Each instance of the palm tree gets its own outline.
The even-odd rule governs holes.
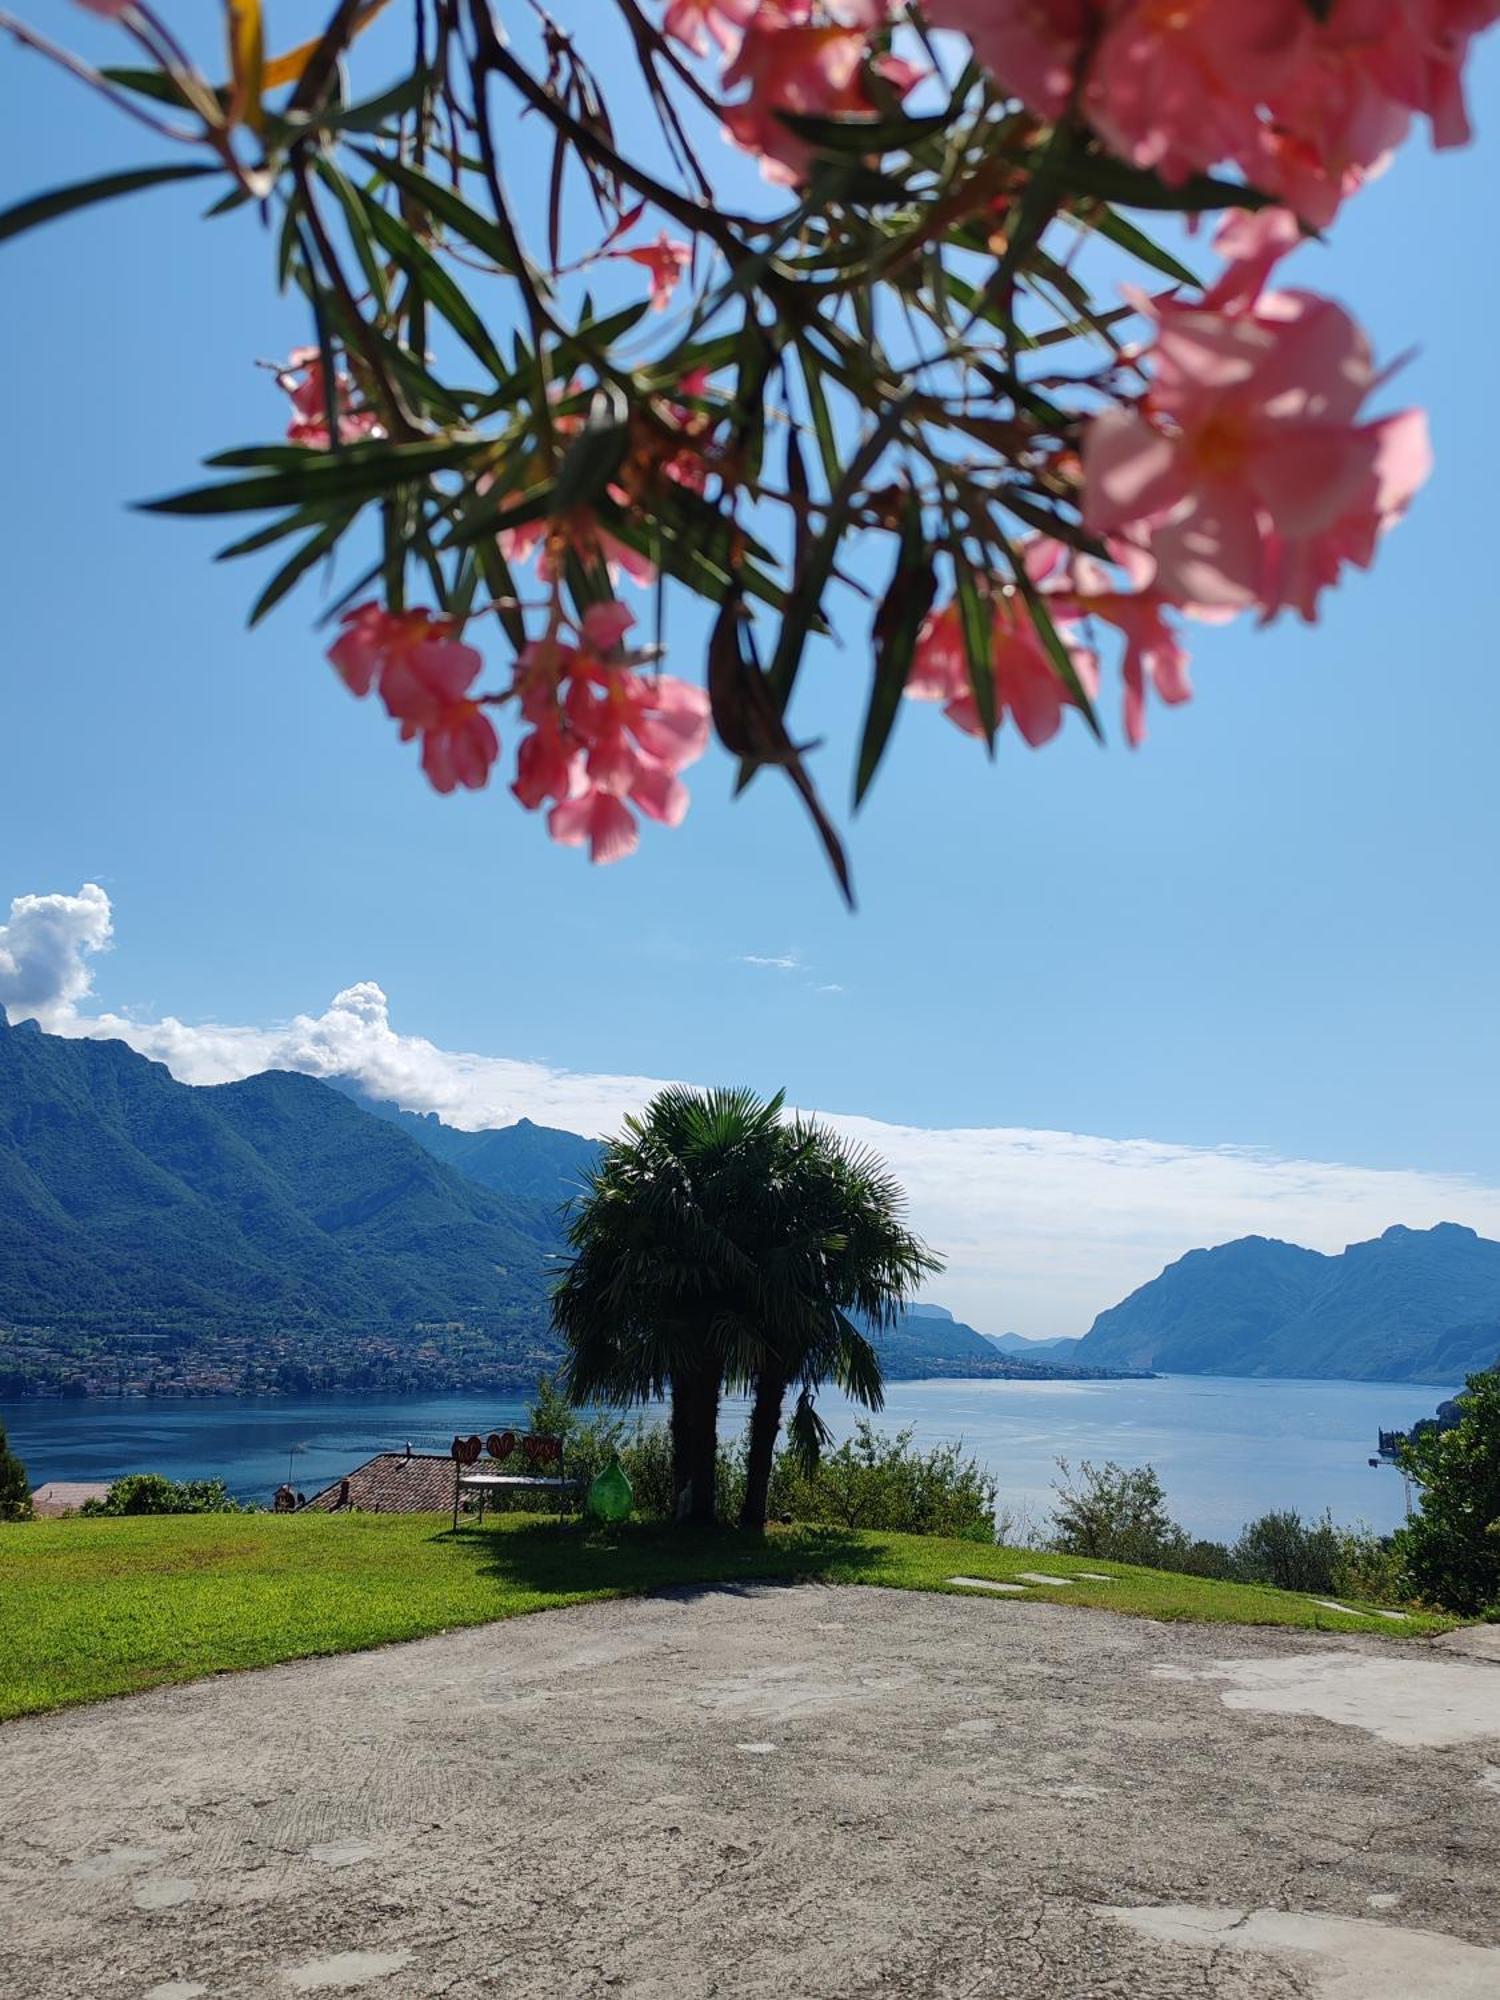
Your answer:
[[[799,1394],[788,1429],[791,1448],[810,1473],[830,1435],[814,1407],[816,1390],[827,1379],[873,1411],[883,1407],[883,1382],[878,1357],[864,1329],[880,1331],[897,1322],[922,1279],[942,1265],[904,1225],[905,1193],[873,1150],[853,1146],[816,1122],[798,1119],[784,1128],[775,1199],[778,1211],[762,1262],[765,1304],[748,1385],[753,1396],[740,1526],[757,1531],[764,1528],[776,1445],[786,1396],[795,1387]]]
[[[750,1091],[725,1089],[703,1093],[675,1086],[658,1093],[641,1117],[628,1117],[588,1181],[568,1227],[571,1260],[553,1294],[553,1321],[570,1349],[563,1380],[573,1401],[625,1404],[669,1393],[677,1518],[711,1524],[716,1514],[717,1419],[725,1375],[744,1380],[751,1358],[739,1346],[745,1321],[739,1305],[753,1278],[753,1265],[736,1234],[774,1153],[783,1098],[762,1102]]]
[[[811,1400],[819,1382],[831,1378],[874,1408],[882,1400],[878,1358],[845,1309],[878,1327],[896,1318],[913,1285],[937,1263],[900,1225],[901,1192],[874,1158],[843,1147],[824,1129],[803,1121],[782,1122],[782,1094],[766,1101],[745,1090],[694,1091],[677,1086],[663,1092],[609,1144],[568,1229],[572,1259],[554,1294],[553,1320],[570,1346],[566,1383],[574,1401],[630,1402],[669,1391],[678,1517],[703,1524],[716,1518],[717,1415],[725,1382],[754,1391],[744,1524],[763,1526],[772,1459],[785,1396],[794,1383],[800,1388],[792,1441],[812,1460],[827,1436]]]

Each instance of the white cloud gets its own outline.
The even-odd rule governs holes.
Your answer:
[[[907,1188],[913,1222],[948,1261],[930,1294],[985,1331],[1080,1333],[1095,1315],[1189,1249],[1253,1232],[1278,1236],[1327,1251],[1378,1233],[1394,1221],[1420,1226],[1451,1219],[1500,1237],[1500,1190],[1461,1176],[1300,1160],[1233,1146],[1208,1148],[1018,1128],[928,1129],[812,1106],[841,1131],[881,1151]],[[368,1091],[473,1130],[522,1117],[591,1134],[607,1133],[666,1079],[575,1072],[539,1062],[448,1050],[392,1026],[385,992],[368,980],[349,986],[322,1012],[268,1027],[137,1020],[79,1011],[90,990],[88,956],[110,940],[110,906],[104,892],[90,886],[77,897],[19,897],[0,936],[0,1000],[63,1034],[119,1037],[190,1083],[223,1082],[270,1067],[357,1078]]]
[[[96,884],[85,883],[75,897],[62,894],[17,896],[11,903],[8,922],[0,926],[0,1005],[12,1023],[31,1017],[46,1027],[67,1019],[92,991],[91,956],[108,949],[112,934],[111,904],[106,892]]]
[[[773,955],[743,954],[738,962],[758,968],[790,972],[802,969],[803,961],[795,950],[783,954]]]

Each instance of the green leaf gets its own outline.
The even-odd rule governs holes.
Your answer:
[[[841,457],[824,387],[822,368],[807,342],[799,339],[797,349],[807,398],[825,477],[830,493],[836,487],[841,475]]]
[[[1272,205],[1274,199],[1249,185],[1222,180],[1205,174],[1189,175],[1179,183],[1167,183],[1153,170],[1138,168],[1101,153],[1072,154],[1059,172],[1070,194],[1092,196],[1129,207],[1167,212],[1196,213],[1229,208],[1259,209]]]
[[[927,139],[945,131],[951,123],[950,111],[918,117],[900,116],[882,120],[838,120],[777,109],[775,116],[797,136],[820,151],[863,157],[910,149]]]
[[[504,494],[497,481],[492,501],[488,497],[464,516],[439,543],[440,551],[462,548],[494,539],[502,532],[550,516],[554,511],[554,489],[551,481],[544,481],[519,494]]]
[[[1043,535],[1105,561],[1110,559],[1107,546],[1100,538],[1088,532],[1077,522],[1057,515],[1009,486],[1001,486],[995,494],[998,502],[1030,527]]]
[[[171,76],[157,68],[125,66],[108,66],[100,69],[99,74],[107,81],[124,90],[179,109],[191,109],[191,100]],[[229,93],[226,88],[216,92],[221,108],[227,107]]]
[[[509,372],[479,314],[450,274],[404,223],[363,190],[354,189],[371,230],[389,254],[409,273],[428,302],[442,315],[498,381],[507,381]]]
[[[353,511],[345,511],[324,523],[294,553],[273,576],[257,598],[248,620],[249,627],[255,627],[295,585],[306,572],[333,548],[355,518]]]
[[[363,148],[354,149],[380,175],[407,193],[417,204],[501,268],[518,276],[520,263],[506,234],[455,192],[406,163]]]
[[[617,476],[630,448],[630,428],[628,422],[608,421],[597,424],[591,421],[568,445],[558,467],[553,510],[561,515],[581,506],[594,506]]]
[[[350,445],[338,454],[307,450],[304,464],[269,471],[244,480],[191,489],[138,505],[138,511],[173,515],[206,516],[376,496],[447,470],[457,470],[493,447],[481,441],[465,444],[438,440],[405,446],[378,442]]]
[[[992,756],[998,720],[992,649],[993,625],[991,608],[980,590],[976,577],[961,543],[955,540],[951,545],[958,607],[970,684],[989,751]]]
[[[214,561],[231,560],[260,550],[291,534],[316,526],[327,517],[322,508],[308,507],[298,509],[217,551]]]
[[[341,110],[327,107],[303,120],[272,121],[273,126],[282,125],[291,130],[310,125],[323,132],[378,132],[390,119],[397,119],[418,107],[430,82],[429,74],[419,67],[400,82],[376,96]]]
[[[51,220],[95,204],[166,183],[214,175],[223,170],[216,165],[196,163],[173,163],[123,171],[46,192],[0,212],[0,242]]]
[[[1021,554],[987,512],[985,524],[1003,549],[1010,566],[1016,587],[1027,607],[1038,635],[1054,669],[1097,741],[1103,739],[1092,699],[1082,683],[1071,655],[1059,636],[1046,601],[1027,571]]]
[[[873,628],[875,674],[863,730],[855,779],[854,806],[861,805],[884,753],[910,670],[918,632],[933,602],[937,588],[932,553],[924,538],[921,507],[914,494],[908,496],[893,576],[875,618]]]
[[[1176,282],[1197,288],[1202,282],[1191,269],[1126,219],[1107,207],[1102,207],[1087,218],[1074,218],[1080,227],[1088,227],[1143,263]]]

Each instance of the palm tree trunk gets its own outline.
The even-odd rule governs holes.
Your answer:
[[[680,1371],[672,1380],[671,1426],[674,1473],[674,1519],[683,1524],[712,1526],[716,1519],[717,1424],[721,1385],[718,1373],[713,1370]]]
[[[745,1494],[740,1515],[740,1528],[763,1533],[766,1524],[769,1490],[787,1383],[784,1375],[774,1371],[763,1371],[756,1377],[755,1394],[750,1421]]]

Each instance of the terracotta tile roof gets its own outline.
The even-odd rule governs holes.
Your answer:
[[[347,1509],[376,1512],[437,1513],[451,1510],[455,1467],[449,1454],[388,1452],[377,1454],[306,1501],[305,1510],[337,1511]]]

